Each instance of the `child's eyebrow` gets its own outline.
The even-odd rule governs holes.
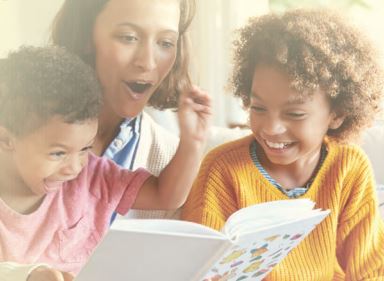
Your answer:
[[[294,96],[294,97],[287,99],[289,100],[285,103],[288,105],[294,105],[303,104],[309,100],[308,98],[299,96]],[[251,99],[255,99],[261,102],[263,102],[263,99],[255,93],[251,93]]]
[[[49,147],[53,148],[57,148],[68,149],[70,148],[66,145],[62,143],[56,142],[57,143],[53,143],[49,145]],[[88,142],[82,149],[91,147],[93,144],[95,140],[95,138],[94,138]]]
[[[95,138],[92,138],[87,144],[86,146],[92,146],[95,141]]]
[[[61,148],[65,149],[69,148],[65,145],[61,143],[53,143],[48,146],[52,148],[54,147],[55,148]]]
[[[308,101],[308,99],[303,97],[295,97],[288,99],[287,105],[288,104],[289,105],[291,105],[303,104]]]

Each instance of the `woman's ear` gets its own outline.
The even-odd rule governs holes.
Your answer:
[[[335,130],[339,128],[343,123],[345,119],[345,117],[344,115],[340,115],[335,113],[332,113],[332,119],[329,125],[329,129]]]
[[[12,151],[14,148],[14,136],[9,130],[2,126],[0,126],[0,151],[4,152],[8,151]]]

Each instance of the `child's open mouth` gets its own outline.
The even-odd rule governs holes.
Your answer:
[[[282,142],[276,143],[278,142],[272,142],[265,140],[265,144],[270,148],[276,150],[283,150],[289,147],[294,143],[292,142]]]

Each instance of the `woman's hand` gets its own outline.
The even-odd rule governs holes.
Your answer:
[[[180,98],[178,113],[179,122],[180,130],[180,139],[187,142],[191,141],[195,141],[204,143],[207,139],[211,122],[212,116],[211,99],[207,92],[202,90],[196,86],[194,86],[188,92],[183,94]]]
[[[27,281],[72,281],[75,279],[74,278],[71,274],[64,272],[59,271],[45,266],[40,266],[33,270],[29,275],[27,279]]]

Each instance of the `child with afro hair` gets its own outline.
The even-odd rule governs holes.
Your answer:
[[[183,211],[182,218],[215,228],[220,229],[231,214],[242,208],[263,202],[293,198],[307,198],[317,203],[315,207],[331,210],[330,215],[263,280],[384,280],[384,224],[379,214],[373,174],[368,158],[358,146],[350,142],[373,122],[378,113],[383,94],[383,74],[372,47],[362,34],[330,10],[291,10],[281,15],[270,14],[252,19],[240,31],[239,38],[235,43],[235,65],[232,83],[235,95],[241,98],[244,104],[248,108],[252,135],[223,145],[213,150],[206,156]]]

